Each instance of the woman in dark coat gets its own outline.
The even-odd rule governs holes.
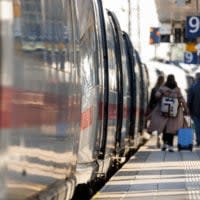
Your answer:
[[[151,113],[156,106],[158,104],[159,100],[155,95],[158,89],[163,85],[164,81],[164,77],[163,75],[159,75],[157,79],[157,81],[155,85],[152,89],[151,91],[149,103],[147,107],[146,118],[147,120],[151,120]],[[159,134],[158,132],[157,139],[157,147],[160,147],[160,139]],[[150,132],[148,128],[148,131],[151,135],[151,130]]]
[[[157,104],[159,100],[158,99],[155,95],[158,89],[163,85],[164,81],[164,77],[165,76],[162,75],[158,76],[158,77],[157,81],[155,85],[152,89],[151,91],[150,100],[148,106],[148,112],[150,112],[154,109]]]

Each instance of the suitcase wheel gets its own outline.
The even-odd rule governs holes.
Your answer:
[[[193,149],[193,145],[191,144],[187,147],[182,147],[179,143],[177,147],[178,151],[181,151],[183,149],[192,151]]]

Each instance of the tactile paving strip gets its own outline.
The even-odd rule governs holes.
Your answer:
[[[189,195],[189,200],[199,200],[200,198],[200,161],[197,160],[200,160],[200,158],[197,156],[198,155],[193,153],[193,156],[196,156],[196,161],[185,161],[184,163],[186,179],[186,190],[188,191]],[[191,154],[190,155],[191,157]]]

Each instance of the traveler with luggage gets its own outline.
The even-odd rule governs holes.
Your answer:
[[[151,120],[149,128],[152,132],[157,130],[160,134],[162,131],[163,135],[163,145],[162,150],[164,151],[168,149],[170,151],[168,152],[173,152],[173,145],[174,135],[177,133],[178,129],[183,127],[184,123],[184,111],[187,115],[188,111],[187,105],[183,97],[180,89],[177,85],[174,75],[170,74],[171,75],[168,75],[167,79],[163,86],[161,86],[155,95],[159,100],[160,102],[154,109],[151,115]]]
[[[196,74],[196,80],[191,86],[188,91],[188,97],[187,101],[190,114],[194,123],[195,130],[196,136],[196,145],[199,146],[200,146],[200,72],[199,72],[197,73]]]

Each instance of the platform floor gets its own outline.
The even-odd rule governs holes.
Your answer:
[[[194,147],[192,152],[188,151],[184,151],[178,152],[175,147],[175,152],[162,151],[156,147],[156,136],[152,136],[148,142],[143,146],[139,150],[135,155],[131,157],[129,161],[125,164],[93,198],[93,199],[98,200],[110,200],[108,199],[117,200],[164,200],[200,200],[200,148]]]

